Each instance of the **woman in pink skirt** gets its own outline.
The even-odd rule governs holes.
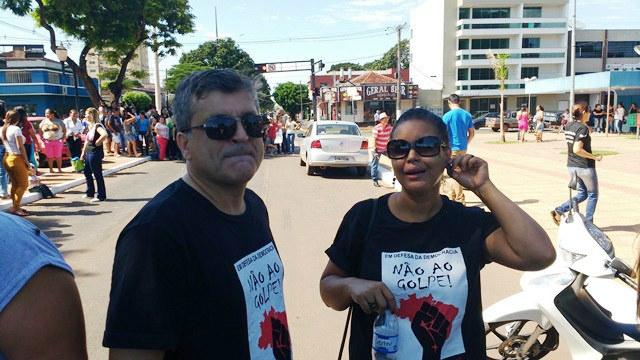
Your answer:
[[[169,128],[166,124],[166,119],[161,115],[158,122],[155,126],[155,130],[157,134],[156,138],[159,148],[159,160],[166,160],[166,153],[167,147],[169,140]]]
[[[63,138],[67,131],[63,121],[58,117],[54,111],[50,109],[45,109],[45,119],[41,121],[39,127],[45,146],[45,153],[50,173],[53,173],[53,163],[56,162],[58,172],[62,172],[61,166],[62,162]]]
[[[523,142],[525,141],[525,134],[527,133],[529,124],[529,117],[528,108],[524,105],[519,113],[518,119],[518,128],[520,141]]]

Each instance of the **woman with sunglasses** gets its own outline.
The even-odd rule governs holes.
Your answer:
[[[386,150],[395,174],[402,187],[402,191],[356,204],[345,216],[332,245],[326,252],[330,259],[320,281],[320,293],[325,304],[340,312],[352,306],[350,353],[352,359],[368,359],[371,355],[373,324],[377,314],[389,310],[397,315],[399,327],[397,359],[443,359],[459,355],[466,359],[486,358],[480,287],[480,271],[487,263],[494,262],[519,270],[538,270],[550,265],[555,260],[555,251],[545,231],[529,216],[496,188],[489,178],[487,162],[469,154],[452,159],[446,126],[441,118],[424,109],[412,109],[402,115],[393,130]],[[451,177],[478,196],[491,212],[478,207],[466,207],[439,194],[440,179],[445,168]]]

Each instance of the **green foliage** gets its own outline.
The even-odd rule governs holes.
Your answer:
[[[122,98],[123,103],[128,106],[134,105],[138,110],[143,110],[152,104],[152,100],[150,96],[142,92],[132,91],[126,93]]]
[[[296,84],[292,82],[287,82],[277,86],[274,91],[273,96],[278,105],[280,105],[288,114],[296,114],[300,113],[300,106],[302,101],[303,107],[303,111],[308,111],[309,108],[308,104],[303,104],[308,103],[308,86],[301,84]]]
[[[143,87],[143,85],[139,80],[131,79],[124,79],[121,86],[123,90],[130,90]],[[100,84],[102,90],[109,90],[113,85],[114,81],[112,80],[103,80]]]
[[[395,68],[397,63],[397,50],[398,46],[397,44],[389,50],[384,54],[382,58],[364,64],[363,67],[366,70],[383,70],[391,68]],[[401,68],[405,69],[409,67],[409,39],[401,40],[400,46],[401,56]]]
[[[346,63],[341,63],[335,64],[330,67],[329,71],[337,71],[341,70],[339,69],[344,67],[345,73],[349,67],[350,68],[354,71],[364,70],[364,67],[361,65],[356,63],[344,62]]]
[[[200,63],[180,63],[176,65],[169,69],[167,73],[167,77],[165,85],[169,93],[174,93],[178,85],[182,79],[195,72],[200,70],[209,69],[209,67],[205,66]]]
[[[258,89],[258,96],[260,104],[260,111],[264,112],[272,109],[274,105],[270,94],[270,88],[264,76],[255,70],[255,64],[249,54],[240,48],[233,39],[226,38],[215,41],[208,41],[202,44],[196,49],[182,55],[180,59],[179,64],[170,69],[167,75],[167,87],[170,92],[174,92],[181,80],[195,71],[206,69],[233,69],[253,79],[260,84],[260,89]]]
[[[57,44],[55,30],[51,26],[61,30],[68,36],[79,40],[84,44],[80,61],[70,59],[66,62],[76,70],[85,83],[89,79],[84,60],[89,50],[94,49],[101,52],[110,64],[117,65],[122,69],[127,66],[137,48],[144,44],[158,50],[161,57],[166,54],[175,55],[175,49],[180,46],[175,36],[194,32],[193,16],[188,0],[52,0],[0,0],[0,9],[9,10],[19,16],[31,15],[40,25],[50,32],[50,46],[53,51]],[[116,98],[120,95],[125,78],[124,73],[117,73],[109,89]],[[86,86],[93,103],[97,106],[100,100],[99,91],[91,84]],[[156,33],[152,34],[152,28],[158,29]],[[140,78],[132,74],[132,78]]]

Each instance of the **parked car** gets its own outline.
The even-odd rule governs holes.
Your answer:
[[[486,119],[492,117],[497,117],[499,113],[489,112],[483,112],[481,115],[473,119],[473,124],[475,129],[477,130],[481,128],[486,126]]]
[[[303,139],[300,146],[300,166],[306,166],[307,175],[313,175],[318,168],[341,167],[357,167],[358,175],[363,176],[367,173],[368,160],[368,140],[362,134],[359,128],[355,123],[346,121],[318,121],[310,124],[306,132],[298,135]]]
[[[518,129],[517,111],[509,111],[504,113],[504,124],[505,132],[513,128]],[[500,120],[499,113],[491,113],[495,116],[487,117],[485,120],[486,126],[491,128],[495,132],[500,131]]]
[[[562,116],[564,112],[562,111],[545,111],[544,114],[543,123],[545,124],[545,128],[553,126],[561,126]]]
[[[44,167],[48,166],[46,159],[45,147],[41,133],[39,131],[39,126],[41,121],[45,119],[45,117],[28,117],[28,121],[30,122],[33,127],[36,134],[37,140],[39,145],[40,151],[35,151],[34,156],[36,161],[40,167]],[[63,141],[62,160],[63,166],[70,166],[70,153],[65,140]]]

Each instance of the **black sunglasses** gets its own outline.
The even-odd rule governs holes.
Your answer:
[[[238,127],[236,118],[225,115],[220,115],[209,119],[202,125],[192,127],[189,129],[205,129],[207,137],[213,140],[229,140],[235,135]],[[265,117],[261,115],[249,114],[241,116],[241,122],[244,129],[248,136],[255,138],[262,138],[264,134]]]
[[[407,157],[413,147],[416,153],[422,157],[432,157],[439,154],[441,148],[447,148],[437,136],[426,136],[418,139],[412,144],[405,140],[399,139],[389,141],[387,145],[387,155],[390,159],[397,160]]]

